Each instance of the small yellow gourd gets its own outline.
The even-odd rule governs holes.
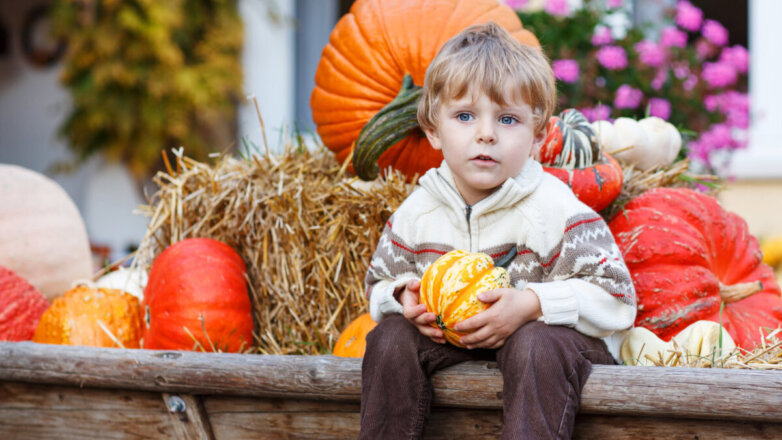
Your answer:
[[[503,267],[495,267],[491,257],[483,253],[471,253],[461,250],[454,250],[442,256],[428,267],[422,279],[420,289],[420,303],[425,304],[429,312],[434,312],[437,317],[436,322],[431,324],[442,330],[447,341],[459,347],[465,347],[458,340],[467,333],[453,330],[454,325],[487,309],[490,305],[477,299],[478,294],[491,290],[510,287],[510,278],[508,273]]]

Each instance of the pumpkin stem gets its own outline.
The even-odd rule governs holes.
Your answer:
[[[362,129],[355,144],[353,155],[353,167],[358,177],[367,181],[375,179],[379,173],[377,162],[381,155],[390,147],[406,137],[409,133],[418,127],[417,112],[418,102],[422,92],[422,88],[414,84],[411,75],[406,74],[403,79],[401,89],[396,97],[369,120]]]
[[[725,303],[730,303],[738,301],[750,296],[764,289],[761,281],[751,282],[743,283],[727,286],[720,283],[720,296]]]

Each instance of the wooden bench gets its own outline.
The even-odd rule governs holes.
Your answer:
[[[359,424],[361,360],[322,356],[251,355],[91,348],[0,341],[0,439],[63,438],[331,439],[356,438]],[[739,438],[782,439],[782,371],[605,366],[595,366],[584,388],[575,438],[625,439],[654,438],[675,439]],[[443,370],[434,376],[434,408],[425,434],[428,439],[462,438],[497,439],[501,430],[501,375],[493,362],[470,362]]]

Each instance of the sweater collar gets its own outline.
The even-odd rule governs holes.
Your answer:
[[[533,159],[529,159],[517,176],[508,179],[490,195],[474,204],[472,208],[472,215],[475,216],[513,205],[527,196],[537,188],[543,177],[543,169],[539,162]],[[430,169],[419,181],[421,186],[444,204],[451,207],[458,212],[463,212],[468,206],[458,191],[454,181],[452,172],[444,160],[438,168]]]

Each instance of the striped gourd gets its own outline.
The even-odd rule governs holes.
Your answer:
[[[420,294],[420,303],[427,305],[427,310],[436,314],[438,319],[432,325],[440,328],[449,342],[460,347],[465,347],[458,340],[466,333],[453,330],[454,325],[487,309],[489,305],[477,299],[477,294],[494,289],[510,287],[509,273],[502,267],[496,267],[490,256],[483,253],[471,253],[461,250],[454,250],[442,256],[427,268],[421,281]]]

